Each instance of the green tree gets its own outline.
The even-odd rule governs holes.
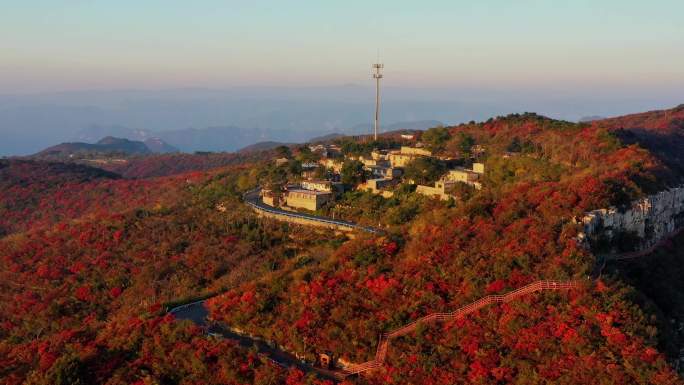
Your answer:
[[[534,153],[536,150],[536,145],[529,140],[521,141],[518,137],[514,137],[511,142],[506,149],[508,152],[519,153],[519,152],[526,153]]]
[[[418,213],[420,209],[419,203],[414,199],[408,200],[397,206],[389,208],[386,213],[386,217],[385,218],[387,222],[392,225],[400,225],[408,222],[412,220]]]
[[[290,176],[296,176],[301,175],[302,171],[302,166],[300,161],[296,160],[290,160],[287,165],[287,171]]]
[[[256,174],[256,169],[252,169],[249,173],[241,173],[237,179],[236,184],[238,190],[243,191],[247,190],[255,186],[256,177],[257,173]]]
[[[83,364],[76,353],[66,353],[56,360],[48,372],[44,383],[52,385],[77,385],[89,383],[85,376]]]
[[[264,186],[268,189],[275,191],[281,191],[283,186],[287,183],[287,172],[284,168],[280,167],[269,167],[269,168],[265,177]]]
[[[298,153],[296,157],[300,162],[305,163],[309,163],[318,161],[321,157],[317,154],[312,152],[310,148],[307,146],[301,146],[297,149]]]
[[[344,162],[341,171],[341,179],[342,183],[349,185],[356,185],[365,181],[366,173],[361,162],[356,160],[348,160]]]
[[[506,151],[516,153],[522,151],[522,146],[518,137],[514,137],[507,147]]]
[[[356,156],[363,155],[369,153],[372,147],[368,146],[363,143],[361,143],[347,139],[342,141],[340,146],[342,154],[350,156]]]
[[[446,142],[448,142],[451,136],[447,128],[443,127],[435,127],[427,130],[422,136],[422,140],[432,151],[437,152],[443,150]]]
[[[404,177],[412,180],[419,184],[432,184],[442,176],[446,170],[445,164],[438,159],[430,157],[419,157],[408,163],[404,170]]]
[[[469,134],[463,132],[459,132],[458,139],[458,148],[463,156],[470,156],[471,152],[471,148],[475,145],[475,139]]]
[[[275,148],[275,152],[278,158],[289,158],[292,156],[290,148],[284,145],[281,145]]]

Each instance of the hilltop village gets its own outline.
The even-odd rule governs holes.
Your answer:
[[[435,154],[435,146],[422,142],[420,133],[406,133],[391,137],[385,141],[363,144],[363,138],[358,142],[312,144],[299,148],[295,169],[299,166],[302,170],[279,182],[270,183],[261,190],[262,203],[287,210],[316,211],[331,205],[344,193],[351,190],[369,192],[387,198],[393,197],[399,185],[407,185],[410,192],[446,201],[456,198],[455,192],[458,188],[481,189],[485,166],[477,160],[484,155],[485,149],[471,142],[462,156],[456,157]],[[292,167],[292,154],[288,148],[281,148],[277,151],[280,156],[273,160],[275,167]],[[436,128],[428,131],[428,137],[439,131],[443,137],[447,131],[442,128]]]

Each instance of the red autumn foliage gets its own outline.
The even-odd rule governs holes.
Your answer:
[[[494,281],[488,285],[487,284],[486,291],[488,293],[497,293],[502,291],[505,287],[506,286],[505,281],[504,281],[500,279],[495,281]]]
[[[100,166],[103,168],[121,175],[127,178],[148,178],[181,174],[200,171],[206,171],[226,166],[235,165],[259,158],[257,154],[215,153],[209,153],[205,154],[161,154],[128,159],[122,163],[111,163]],[[193,177],[189,173],[188,177]]]
[[[141,179],[129,180],[86,167],[3,160],[0,169],[0,355],[0,383],[54,383],[71,375],[82,383],[230,383],[325,383],[298,371],[282,369],[230,340],[207,337],[201,329],[163,313],[170,301],[226,291],[207,302],[213,318],[275,342],[310,359],[325,350],[358,363],[372,358],[379,334],[435,311],[450,311],[490,293],[500,294],[540,278],[583,279],[592,268],[593,256],[576,243],[577,227],[570,220],[587,210],[639,196],[654,179],[655,170],[666,168],[654,155],[636,145],[622,145],[600,125],[578,125],[525,115],[494,119],[482,124],[451,127],[451,133],[468,132],[491,153],[483,190],[450,206],[427,201],[419,217],[390,229],[388,236],[363,236],[343,243],[340,237],[255,218],[241,202],[235,180],[249,171],[249,167],[154,178],[143,177],[212,167],[213,159],[196,166],[193,159],[177,167],[171,163],[188,157],[139,159],[120,172]],[[573,293],[535,294],[504,305],[485,308],[465,318],[418,331],[393,341],[385,367],[367,377],[349,378],[346,384],[537,383],[681,383],[650,334],[656,324],[617,281],[609,280]],[[514,136],[529,142],[532,152],[507,159],[498,156]],[[224,214],[213,209],[218,202],[229,206]]]
[[[86,285],[85,285],[76,289],[74,293],[75,296],[78,300],[87,302],[92,300],[92,295],[90,286]]]
[[[537,116],[503,117],[480,125],[465,125],[452,128],[452,132],[466,131],[493,154],[513,137],[531,141],[537,153],[487,166],[484,184],[493,186],[453,210],[434,207],[407,226],[408,240],[393,253],[386,252],[387,245],[366,238],[346,243],[324,264],[281,279],[292,281],[287,290],[274,292],[266,282],[261,288],[263,295],[270,291],[280,305],[275,313],[262,313],[255,307],[247,314],[229,304],[253,285],[237,288],[211,302],[212,317],[241,328],[268,335],[291,350],[312,355],[323,350],[332,350],[351,362],[371,360],[378,335],[434,311],[449,311],[489,293],[498,294],[523,285],[541,277],[570,278],[587,274],[594,258],[574,241],[578,229],[568,220],[587,211],[632,199],[653,187],[646,184],[663,165],[647,151],[634,146],[623,146],[608,131],[585,125],[557,122]],[[584,352],[598,349],[630,361],[634,356],[625,346],[644,352],[648,325],[640,324],[640,332],[625,334],[618,325],[600,327],[593,314],[611,300],[595,298],[593,293],[583,292],[573,298],[537,295],[523,301],[525,306],[513,303],[500,309],[488,309],[446,332],[428,331],[416,338],[406,337],[390,349],[387,370],[393,383],[444,383],[505,381],[530,375],[518,362],[534,361],[535,369],[550,382],[566,377],[575,366],[582,368],[576,383],[595,382],[597,368],[606,367],[611,361],[583,356]],[[629,300],[615,293],[614,285],[599,295],[616,297],[617,305],[634,326],[641,317],[630,312]],[[528,169],[521,179],[497,180],[496,167],[507,167],[508,162]],[[666,364],[661,356],[651,366],[633,361],[642,370],[649,373]],[[611,375],[617,378],[632,378],[622,365],[618,365]],[[386,375],[378,374],[370,382],[387,383]],[[545,305],[557,303],[564,305],[545,309]],[[554,166],[563,171],[554,175]],[[329,290],[326,282],[336,282]],[[543,350],[549,358],[538,354]],[[560,359],[562,366],[553,365]]]
[[[119,297],[122,293],[122,289],[119,287],[114,287],[110,289],[110,293],[109,291],[111,297],[115,298]]]

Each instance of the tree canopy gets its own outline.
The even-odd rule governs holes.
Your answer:
[[[444,127],[434,127],[425,131],[422,135],[421,140],[434,152],[438,152],[444,149],[444,146],[451,137],[448,129]]]
[[[341,182],[345,184],[350,186],[354,186],[365,181],[366,177],[366,172],[363,163],[357,160],[346,160],[343,164],[340,172]]]
[[[433,184],[436,181],[446,172],[446,167],[443,162],[438,159],[431,157],[418,157],[407,164],[404,170],[404,178],[412,180],[416,183],[420,184],[429,185]]]
[[[682,236],[664,243],[654,257],[608,265],[599,280],[587,279],[595,267],[596,256],[576,241],[582,228],[573,220],[590,210],[632,201],[681,181],[682,174],[663,159],[652,141],[639,146],[616,134],[612,125],[651,130],[666,138],[684,116],[676,110],[611,121],[610,126],[557,121],[529,113],[451,127],[444,154],[455,157],[461,138],[469,136],[486,150],[482,190],[462,189],[451,203],[412,193],[415,186],[399,184],[388,198],[365,191],[347,191],[335,204],[320,209],[325,214],[383,228],[383,233],[344,235],[325,228],[306,227],[259,217],[239,199],[245,191],[272,179],[296,178],[297,167],[274,165],[270,151],[267,159],[214,155],[173,155],[136,160],[126,170],[137,176],[129,178],[85,166],[10,159],[0,163],[0,384],[78,384],[329,384],[309,374],[282,368],[234,340],[207,336],[203,329],[164,312],[167,306],[208,297],[207,306],[213,321],[250,333],[312,362],[324,351],[352,363],[373,359],[379,335],[434,312],[448,312],[491,294],[504,294],[540,279],[579,280],[585,284],[570,292],[539,293],[485,309],[455,321],[424,327],[393,341],[384,365],[366,376],[349,378],[342,384],[410,384],[683,384],[672,365],[678,358],[682,340],[677,330],[681,316]],[[515,137],[523,149],[528,142],[535,150],[526,154],[506,153]],[[347,164],[347,177],[359,178],[359,162]],[[433,165],[414,168],[419,176]],[[684,152],[676,139],[671,148]]]

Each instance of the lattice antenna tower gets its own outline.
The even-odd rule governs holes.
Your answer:
[[[374,141],[378,139],[379,122],[380,104],[380,81],[383,77],[382,70],[384,68],[384,64],[380,63],[379,56],[378,54],[378,62],[372,65],[373,71],[372,75],[376,82],[376,100],[375,107],[374,130]]]

